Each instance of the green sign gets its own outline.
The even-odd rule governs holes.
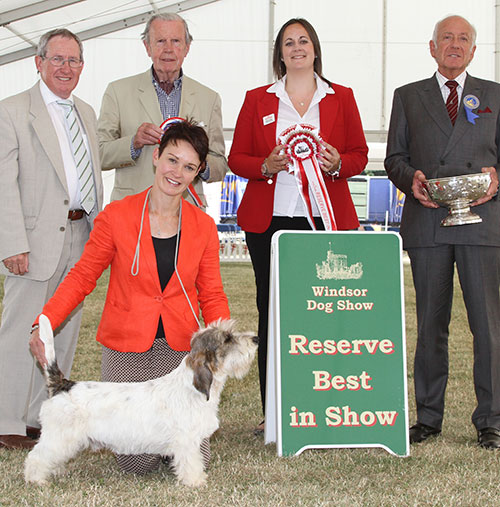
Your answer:
[[[270,313],[266,414],[266,443],[276,442],[279,455],[299,454],[307,448],[342,447],[382,447],[394,454],[405,457],[409,454],[405,346],[403,311],[401,248],[399,235],[386,232],[293,232],[281,231],[273,236],[271,270]]]

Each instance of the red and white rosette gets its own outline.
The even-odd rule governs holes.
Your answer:
[[[189,194],[193,200],[195,205],[200,208],[203,208],[203,204],[192,183],[186,188]],[[179,117],[170,117],[163,122],[159,127],[165,132],[172,124],[182,122],[186,119]]]
[[[306,124],[296,124],[280,134],[277,142],[286,146],[285,152],[291,162],[288,172],[294,174],[299,191],[306,206],[307,218],[313,230],[316,230],[312,213],[311,196],[315,201],[318,208],[326,230],[337,230],[333,210],[317,157],[321,150],[322,140],[316,127]]]

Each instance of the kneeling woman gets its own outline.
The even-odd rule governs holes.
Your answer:
[[[218,237],[215,223],[207,214],[184,200],[182,194],[204,166],[208,150],[208,138],[203,128],[184,121],[170,125],[154,153],[155,179],[152,187],[144,192],[111,203],[96,217],[94,227],[80,260],[66,277],[42,311],[50,320],[55,330],[70,313],[94,288],[102,272],[111,264],[109,287],[96,339],[103,345],[102,360],[102,380],[114,382],[140,382],[160,377],[175,369],[189,352],[191,334],[199,328],[199,310],[207,324],[221,318],[229,318],[229,310],[220,275]],[[161,459],[160,455],[118,455],[118,463],[125,472],[144,473],[157,469]],[[32,334],[30,345],[32,352],[42,365],[47,361],[37,328]],[[210,455],[208,438],[201,446],[206,466]]]

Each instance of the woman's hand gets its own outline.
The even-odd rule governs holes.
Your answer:
[[[29,342],[29,346],[32,353],[42,367],[45,367],[47,364],[47,360],[45,354],[45,349],[44,344],[40,338],[39,331],[39,327],[31,333],[31,337]]]
[[[340,163],[341,158],[339,153],[336,148],[325,142],[323,142],[322,148],[318,158],[319,160],[320,167],[323,171],[327,173],[335,171],[339,169]]]
[[[289,161],[286,154],[279,154],[285,147],[285,145],[277,145],[268,156],[264,161],[265,166],[266,164],[268,174],[275,174],[283,170],[287,169]]]

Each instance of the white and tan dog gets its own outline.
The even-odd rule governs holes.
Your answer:
[[[200,446],[203,439],[209,437],[218,427],[217,411],[221,392],[227,377],[242,378],[247,372],[256,353],[258,338],[250,333],[235,333],[233,321],[220,321],[196,332],[191,339],[191,352],[173,372],[158,379],[137,383],[77,382],[65,380],[57,365],[54,349],[52,329],[48,317],[40,315],[40,338],[44,341],[48,364],[45,371],[50,398],[43,403],[40,413],[42,431],[39,441],[27,457],[25,464],[25,481],[44,484],[50,476],[61,471],[65,463],[85,448],[98,449],[106,448],[118,454],[136,454],[145,453],[171,456],[174,470],[180,482],[194,487],[204,483],[206,478]]]

